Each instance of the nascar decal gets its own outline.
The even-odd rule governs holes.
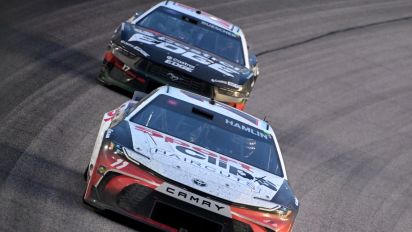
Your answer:
[[[165,194],[173,197],[180,200],[199,207],[213,212],[231,218],[230,207],[224,204],[218,202],[195,194],[165,182],[156,188],[156,190]]]
[[[208,66],[208,67],[217,71],[229,77],[240,74],[240,69],[222,61],[220,61],[206,53],[190,48],[167,38],[163,37],[157,37],[152,33],[145,31],[135,29],[135,31],[140,32],[131,36],[128,41],[131,42],[135,41],[147,44],[152,45],[165,50],[172,53],[180,55],[189,59]]]
[[[146,151],[150,150],[151,156],[161,156],[170,160],[175,160],[175,162],[184,162],[196,168],[201,168],[227,179],[243,185],[255,192],[267,192],[276,193],[283,182],[283,179],[277,177],[280,181],[275,184],[266,177],[275,175],[273,175],[255,168],[249,165],[228,157],[220,155],[204,148],[194,145],[188,143],[161,133],[139,125],[135,125],[135,130],[143,132],[151,136],[156,145],[155,149],[149,148]],[[173,149],[162,148],[160,143],[165,144],[169,144]],[[136,148],[140,153],[144,150],[138,147]],[[264,191],[261,187],[265,187],[268,191]]]

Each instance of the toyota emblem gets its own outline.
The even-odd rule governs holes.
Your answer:
[[[195,178],[194,180],[193,178],[193,183],[197,185],[202,187],[206,187],[207,186],[206,182],[203,181],[199,179]]]

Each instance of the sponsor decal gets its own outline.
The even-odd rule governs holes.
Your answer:
[[[229,119],[225,119],[225,123],[228,125],[230,125],[233,127],[235,127],[241,130],[249,133],[261,138],[263,138],[267,140],[271,140],[272,139],[270,134],[261,132],[260,130],[250,127],[247,126],[243,124],[241,124],[235,121]]]
[[[195,12],[196,10],[196,9],[190,6],[188,6],[184,4],[176,2],[175,5],[178,6],[179,6],[188,10]]]
[[[248,187],[254,191],[259,193],[260,188],[255,186],[264,186],[271,190],[276,192],[278,190],[278,186],[266,179],[266,176],[259,175],[260,172],[256,170],[251,166],[236,160],[216,153],[206,149],[169,136],[145,127],[139,125],[135,125],[135,129],[146,133],[153,137],[163,139],[168,143],[173,144],[177,152],[168,152],[159,147],[151,150],[159,155],[181,162],[187,163],[195,167],[203,169],[220,175],[231,180]]]
[[[106,122],[111,121],[112,121],[115,116],[115,114],[116,110],[115,110],[108,112],[105,116],[103,120]]]
[[[167,56],[165,61],[163,61],[167,64],[169,64],[178,68],[184,70],[188,72],[192,72],[194,70],[195,66],[187,63],[171,56]],[[168,76],[170,74],[169,72]]]
[[[106,137],[106,139],[110,138],[111,134],[113,131],[113,129],[108,129],[106,133],[105,139]]]
[[[227,35],[232,37],[236,38],[239,37],[235,34],[229,31],[215,25],[204,21],[201,21],[201,24],[211,28]],[[213,19],[218,19],[215,17],[213,17]],[[227,28],[229,28],[229,25],[227,25]]]
[[[216,201],[206,198],[190,192],[167,183],[164,183],[155,189],[160,192],[173,197],[180,200],[199,207],[227,217],[231,218],[230,207],[226,205]]]
[[[216,79],[211,79],[211,82],[215,83],[219,83],[227,85],[238,89],[242,87],[243,86],[229,81],[227,81]]]
[[[233,77],[240,74],[240,69],[229,64],[225,62],[218,60],[214,57],[206,53],[188,47],[167,38],[163,37],[156,37],[153,33],[147,32],[137,29],[134,31],[140,32],[131,36],[128,41],[131,42],[135,41],[146,44],[155,46],[169,52],[180,55],[186,58],[202,64],[229,77]],[[177,67],[187,71],[186,68],[191,66],[180,64],[184,61],[175,61],[172,59],[168,59],[164,62],[173,62]],[[193,71],[195,66],[191,65],[193,68],[189,68],[189,72]]]
[[[137,46],[127,42],[123,40],[121,40],[121,43],[130,47],[142,54],[143,56],[148,57],[149,55],[148,53],[141,48]]]

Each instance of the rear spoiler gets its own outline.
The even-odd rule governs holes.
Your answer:
[[[134,91],[134,93],[132,99],[134,101],[139,101],[147,95],[147,93],[139,91]]]

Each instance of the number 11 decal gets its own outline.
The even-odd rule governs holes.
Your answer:
[[[125,167],[129,164],[128,162],[121,159],[117,159],[116,162],[112,163],[110,166],[115,168],[117,169],[121,169]]]

